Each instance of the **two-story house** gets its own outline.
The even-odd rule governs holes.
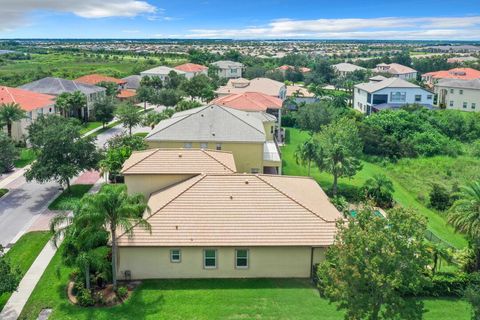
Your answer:
[[[185,77],[188,79],[194,78],[193,77],[201,74],[206,75],[208,75],[208,67],[198,64],[190,63],[186,63],[181,65],[174,67],[175,70],[181,71],[185,73]]]
[[[393,109],[400,108],[407,104],[418,104],[432,109],[433,101],[433,93],[424,89],[417,85],[402,79],[393,77],[380,81],[370,81],[372,82],[358,84],[354,86],[354,108],[360,112],[368,114],[385,109]]]
[[[257,92],[284,100],[286,99],[287,89],[284,83],[267,78],[255,78],[251,80],[246,79],[242,78],[237,79],[230,79],[226,85],[218,88],[215,92],[219,97],[226,96],[232,94],[236,94],[248,92]]]
[[[218,61],[213,63],[212,64],[212,65],[218,68],[218,76],[221,78],[225,78],[229,79],[234,78],[241,78],[244,66],[242,63],[231,61]]]
[[[417,71],[412,68],[397,63],[393,63],[389,64],[381,63],[376,66],[373,70],[374,73],[382,73],[389,74],[390,76],[402,79],[408,80],[412,80],[417,78]]]
[[[474,112],[480,111],[480,79],[467,80],[455,79],[440,79],[435,85],[435,92],[437,95],[437,105],[443,108]]]

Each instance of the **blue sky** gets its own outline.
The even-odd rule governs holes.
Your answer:
[[[66,0],[0,0],[2,15],[0,22],[0,38],[190,38],[236,38],[240,39],[257,38],[274,39],[285,38],[356,39],[436,39],[459,40],[480,40],[480,0],[409,0],[397,1],[385,0],[381,1],[363,0],[324,1],[288,0],[242,0],[238,1],[224,0]]]

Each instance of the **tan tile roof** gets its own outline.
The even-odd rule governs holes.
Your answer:
[[[197,149],[159,149],[157,148],[133,153],[129,159],[125,162],[121,172],[124,174],[196,174],[207,173],[228,174],[236,172],[235,162],[231,152]]]
[[[308,90],[307,88],[301,86],[295,85],[291,85],[287,86],[287,92],[286,96],[288,97],[292,97],[295,93],[298,93],[299,97],[303,97],[308,98],[315,97],[315,95],[309,91]]]
[[[267,78],[257,78],[249,80],[241,78],[239,79],[230,79],[226,85],[218,88],[216,93],[221,94],[243,93],[246,92],[260,92],[271,96],[278,97],[280,93],[281,88],[285,86],[282,82],[277,81]]]
[[[125,234],[118,236],[119,246],[327,246],[332,244],[336,230],[335,221],[342,216],[329,201],[327,196],[313,179],[302,177],[276,176],[244,174],[231,174],[229,175],[200,175],[171,187],[152,194],[149,200],[151,212],[146,218],[152,227],[151,233],[138,227],[134,227],[134,236],[130,238]]]

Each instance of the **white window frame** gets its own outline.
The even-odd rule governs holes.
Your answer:
[[[218,151],[222,150],[222,144],[221,143],[217,143],[216,146],[216,150]]]
[[[432,100],[432,95],[427,95],[427,100]]]
[[[466,109],[468,107],[468,103],[467,102],[463,102],[463,108]]]
[[[191,149],[192,147],[192,143],[190,142],[186,142],[188,143],[184,143],[184,148],[187,149]]]
[[[218,265],[218,253],[217,249],[204,249],[203,252],[203,268],[206,269],[217,269]],[[206,263],[207,257],[206,255],[207,251],[213,251],[215,254],[215,258],[214,256],[215,261],[215,265],[213,266],[207,266]],[[211,259],[210,257],[209,259]]]
[[[454,105],[454,104],[453,100],[450,100],[449,105],[451,107],[455,106]]]
[[[239,249],[235,249],[235,269],[248,269],[249,267],[249,250],[247,249],[241,248],[237,248]],[[246,253],[246,266],[239,266],[238,263],[238,251],[245,251]]]
[[[171,249],[170,252],[170,262],[173,263],[180,263],[181,261],[181,255],[182,257],[181,250],[179,249]],[[174,255],[174,251],[178,251],[178,259],[174,259],[173,256]]]
[[[208,149],[208,142],[202,142],[204,143],[200,143],[200,149]]]
[[[415,95],[415,102],[421,102],[422,100],[422,96],[420,93],[419,95]]]

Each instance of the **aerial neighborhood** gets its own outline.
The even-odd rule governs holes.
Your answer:
[[[245,25],[242,31],[199,26],[188,34],[159,35],[143,39],[140,30],[121,27],[126,35],[139,34],[139,40],[120,36],[101,40],[85,27],[85,37],[8,37],[0,40],[0,319],[398,319],[480,319],[480,43],[473,38],[416,40],[416,33],[399,41],[390,26],[380,33],[393,41],[359,36],[386,23],[382,17],[377,27],[368,19],[355,19],[366,27],[340,37],[333,30],[353,21],[307,20],[309,27],[299,27],[295,20],[279,18],[262,27]],[[51,12],[53,25],[61,25],[58,17],[87,20],[93,27],[110,31],[112,16],[128,24],[139,18],[152,25],[185,20],[168,15],[151,1],[94,1],[71,8],[64,3],[59,10],[38,3],[39,12]],[[430,28],[446,22],[433,19]],[[233,14],[229,4],[218,5]],[[75,31],[68,22],[64,28]],[[358,34],[359,39],[344,40]],[[480,26],[478,21],[464,23]]]

